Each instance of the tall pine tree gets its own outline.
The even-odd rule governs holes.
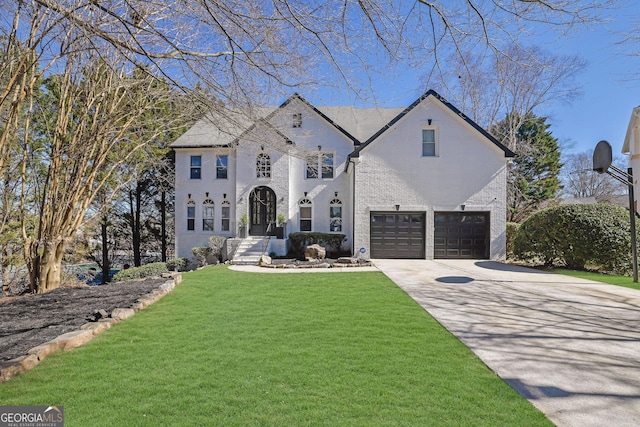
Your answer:
[[[521,222],[538,209],[543,201],[553,199],[561,188],[559,176],[562,165],[560,161],[560,149],[557,140],[549,130],[550,125],[546,123],[547,117],[539,117],[532,113],[522,115],[511,113],[503,120],[491,128],[491,133],[500,140],[516,154],[509,171],[507,196],[508,202],[508,221]]]

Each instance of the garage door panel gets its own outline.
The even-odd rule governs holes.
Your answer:
[[[370,231],[371,257],[376,258],[405,258],[424,259],[425,255],[425,213],[417,213],[375,212],[370,215]]]
[[[489,223],[489,212],[436,212],[434,216],[434,258],[458,258],[485,259],[489,257]]]

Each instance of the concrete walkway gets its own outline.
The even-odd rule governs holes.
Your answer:
[[[516,267],[490,261],[373,260],[376,266],[465,344],[502,378],[559,426],[640,426],[640,291]]]

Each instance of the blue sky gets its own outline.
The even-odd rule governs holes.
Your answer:
[[[630,31],[632,21],[639,22],[639,11],[634,1],[634,5],[618,10],[610,16],[611,22],[578,33],[572,37],[555,41],[546,47],[551,50],[567,54],[577,54],[588,61],[587,67],[579,78],[583,95],[571,104],[550,107],[547,111],[540,112],[549,116],[552,133],[563,143],[571,143],[566,151],[579,152],[593,149],[599,140],[604,139],[611,143],[615,155],[620,153],[629,121],[632,109],[640,104],[640,56],[633,57],[628,54],[634,49],[638,50],[638,46],[622,45],[618,44],[625,32]]]
[[[549,129],[562,145],[564,154],[591,151],[600,140],[605,139],[611,143],[615,156],[620,154],[632,109],[640,104],[640,56],[628,56],[633,49],[640,51],[640,46],[617,44],[631,28],[633,23],[640,23],[640,10],[636,1],[630,1],[624,6],[601,15],[604,22],[581,30],[577,30],[564,37],[549,33],[545,28],[540,30],[548,40],[544,41],[539,38],[525,40],[527,43],[540,45],[544,49],[557,55],[578,55],[587,62],[586,69],[576,78],[582,95],[570,103],[560,103],[542,106],[535,113],[548,117]],[[374,78],[370,89],[376,98],[376,102],[358,106],[373,106],[398,107],[407,106],[427,89],[421,79],[425,70],[400,65],[393,76]],[[322,100],[315,99],[312,94],[309,99],[318,105],[350,103],[339,95],[327,96],[321,96]]]

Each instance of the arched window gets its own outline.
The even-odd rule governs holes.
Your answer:
[[[304,198],[299,202],[300,226],[300,231],[312,231],[312,202],[308,198]]]
[[[203,201],[202,208],[202,215],[203,219],[202,226],[203,231],[214,231],[214,202],[209,197]]]
[[[329,211],[330,223],[329,230],[332,232],[338,232],[342,231],[342,203],[340,199],[335,198],[330,201],[330,213]]]
[[[221,209],[221,230],[224,231],[229,231],[230,229],[230,202],[227,200],[223,200],[221,204],[222,208]]]
[[[256,178],[271,178],[271,163],[270,156],[263,152],[258,155],[256,161]]]
[[[191,231],[195,230],[195,215],[196,203],[192,200],[188,200],[187,203],[187,230]]]

